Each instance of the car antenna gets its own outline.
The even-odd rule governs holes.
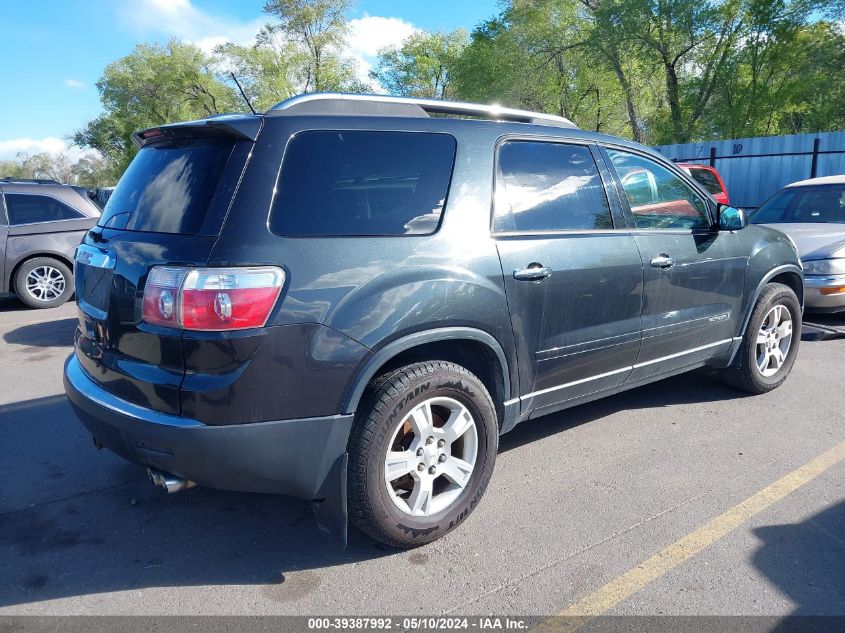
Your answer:
[[[232,78],[239,90],[241,95],[251,111],[253,115],[257,114],[240,83],[234,73],[230,72]]]

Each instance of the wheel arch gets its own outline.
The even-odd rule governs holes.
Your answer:
[[[10,272],[7,276],[7,289],[11,292],[16,292],[15,283],[15,279],[20,268],[27,262],[37,258],[45,258],[57,260],[67,266],[73,275],[73,262],[65,255],[53,252],[36,252],[38,253],[28,254],[13,265]]]
[[[503,403],[511,399],[511,375],[507,357],[500,343],[489,333],[475,328],[463,327],[447,327],[413,333],[387,344],[371,356],[359,372],[344,398],[342,412],[354,413],[358,407],[366,387],[373,378],[396,367],[426,360],[441,360],[455,362],[472,372],[484,383],[493,399],[501,426],[510,418]]]
[[[755,306],[765,286],[770,283],[781,283],[788,286],[795,292],[800,304],[803,310],[804,300],[803,270],[798,266],[793,264],[785,264],[772,269],[765,274],[758,283],[752,298],[745,310],[741,324],[741,329],[736,336],[742,337],[745,333]]]

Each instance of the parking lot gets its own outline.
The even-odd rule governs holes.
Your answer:
[[[196,489],[169,496],[150,485],[144,470],[96,449],[65,401],[60,374],[75,324],[75,303],[50,311],[31,311],[12,298],[0,300],[0,482],[0,614],[554,614],[586,604],[612,614],[754,615],[845,614],[845,391],[842,387],[845,340],[805,341],[787,384],[766,396],[748,397],[696,374],[677,377],[526,424],[503,437],[494,477],[481,505],[459,530],[428,546],[404,553],[383,548],[353,531],[346,551],[330,549],[318,536],[308,505],[291,499]],[[658,554],[663,563],[640,565]],[[753,497],[758,506],[738,505]]]

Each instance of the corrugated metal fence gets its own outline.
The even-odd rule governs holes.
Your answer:
[[[824,133],[750,138],[710,142],[668,145],[654,147],[663,155],[679,161],[709,164],[717,168],[725,181],[732,205],[744,208],[755,208],[786,184],[811,177],[845,174],[845,132]]]

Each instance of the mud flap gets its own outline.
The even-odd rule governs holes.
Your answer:
[[[323,538],[327,540],[331,546],[341,549],[345,549],[347,545],[348,516],[347,509],[347,475],[348,453],[344,453],[335,462],[328,474],[321,490],[321,500],[311,501],[311,506],[315,515],[317,528]]]

